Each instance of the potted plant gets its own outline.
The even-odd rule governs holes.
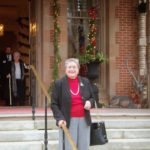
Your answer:
[[[98,51],[96,47],[96,11],[95,7],[91,7],[88,11],[88,14],[90,18],[89,21],[89,27],[88,42],[89,42],[86,48],[84,53],[82,54],[80,54],[76,57],[78,57],[81,65],[81,70],[82,68],[82,66],[87,66],[87,77],[91,78],[95,78],[98,77],[99,71],[98,72],[99,64],[105,61],[106,59],[106,58],[103,52],[102,51]]]

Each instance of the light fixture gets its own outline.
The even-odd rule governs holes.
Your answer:
[[[36,23],[30,23],[30,33],[31,35],[35,35],[36,33],[37,27]]]
[[[0,36],[3,36],[4,34],[4,25],[2,24],[0,24]]]

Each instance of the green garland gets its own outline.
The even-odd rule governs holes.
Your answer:
[[[79,58],[80,64],[86,64],[97,61],[98,62],[102,63],[103,62],[107,59],[106,58],[103,52],[102,51],[98,51],[96,48],[96,35],[97,31],[96,24],[96,18],[97,12],[95,7],[91,7],[91,9],[90,7],[88,11],[89,21],[89,27],[88,40],[88,44],[85,50],[85,53],[78,56],[77,57]]]
[[[88,10],[88,16],[90,17],[89,22],[89,30],[88,39],[89,43],[86,48],[86,53],[94,56],[95,58],[96,52],[96,30],[97,32],[96,23],[96,8],[92,7]]]
[[[60,35],[61,29],[60,31],[60,27],[58,21],[58,17],[60,14],[60,9],[58,5],[58,0],[53,0],[52,5],[51,4],[53,12],[54,28],[53,44],[54,48],[54,62],[52,76],[52,82],[49,88],[48,92],[51,93],[51,91],[55,81],[56,81],[57,78],[58,80],[59,74],[59,65],[61,61],[61,57],[59,53],[59,41],[58,39]]]
[[[59,71],[58,67],[60,62],[61,62],[61,58],[59,52],[59,46],[58,41],[59,43],[58,39],[60,35],[60,27],[58,21],[58,17],[60,14],[60,9],[58,5],[58,0],[53,0],[53,5],[52,3],[53,7],[53,11],[54,27],[54,39],[53,43],[54,47],[54,61],[53,76],[53,80],[54,82],[57,78],[58,80],[59,75]]]

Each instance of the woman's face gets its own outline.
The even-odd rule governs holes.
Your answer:
[[[72,79],[76,78],[79,72],[79,70],[78,65],[74,62],[73,61],[69,62],[66,66],[66,70],[65,71],[67,76]]]
[[[20,54],[16,52],[16,53],[13,54],[13,57],[15,62],[19,62],[20,56]]]

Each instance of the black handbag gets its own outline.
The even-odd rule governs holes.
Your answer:
[[[91,127],[90,138],[90,143],[91,147],[93,145],[102,145],[107,143],[108,142],[107,135],[105,127],[105,123],[103,122],[100,122],[96,123],[92,123]]]

